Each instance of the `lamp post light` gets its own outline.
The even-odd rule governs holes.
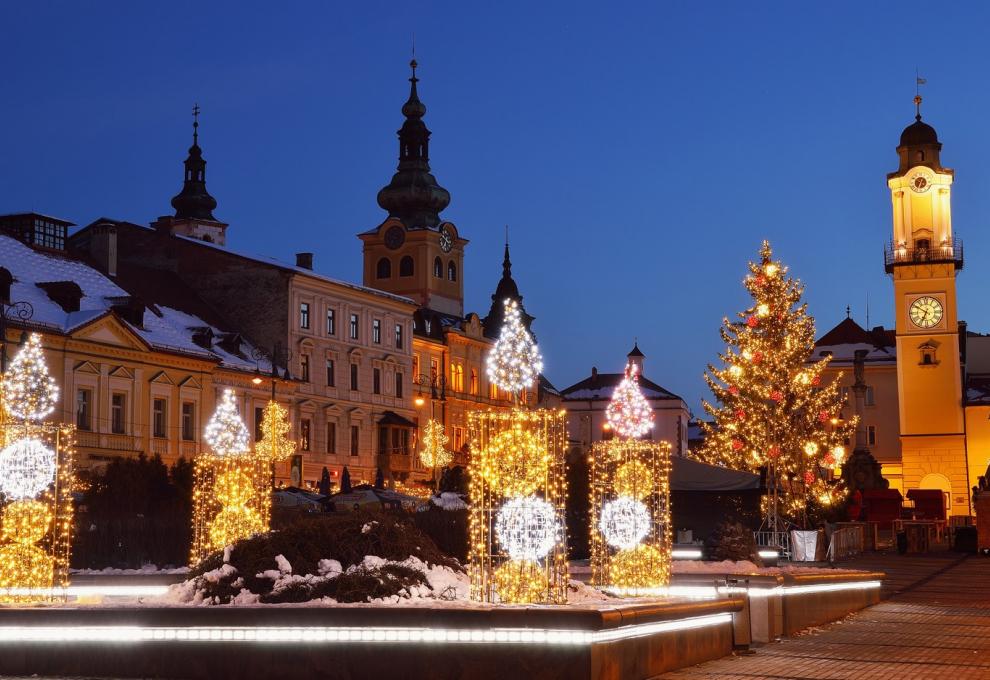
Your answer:
[[[291,375],[288,369],[288,363],[291,356],[291,352],[276,342],[270,352],[260,348],[253,349],[252,356],[256,362],[256,372],[251,381],[255,386],[259,386],[265,381],[259,365],[260,361],[268,361],[270,366],[269,376],[271,389],[270,401],[276,403],[276,387],[279,379],[278,370],[280,363],[283,369],[282,379],[287,381],[291,379]],[[270,476],[272,489],[276,489],[275,461],[270,462]]]

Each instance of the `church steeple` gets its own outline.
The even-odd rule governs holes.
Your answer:
[[[217,221],[212,212],[217,206],[217,201],[208,192],[206,188],[206,162],[202,155],[202,151],[198,144],[198,117],[200,110],[198,104],[193,107],[193,143],[188,152],[188,156],[184,163],[185,169],[183,188],[171,201],[171,205],[176,209],[175,217],[182,219],[192,219]]]
[[[497,286],[495,293],[491,296],[492,304],[487,316],[483,319],[484,333],[486,337],[495,338],[499,336],[504,320],[504,300],[513,299],[518,303],[524,325],[528,331],[534,318],[527,314],[522,304],[522,298],[517,285],[512,276],[508,236],[508,228],[506,228],[506,237],[503,261],[503,274]]]
[[[435,177],[430,173],[429,156],[429,139],[431,134],[422,119],[427,109],[418,97],[416,69],[418,65],[414,58],[410,63],[412,71],[409,97],[401,109],[406,119],[398,132],[399,142],[399,157],[398,168],[389,185],[380,190],[377,198],[378,204],[392,216],[400,219],[406,227],[437,227],[440,223],[439,213],[450,203],[450,193],[439,185]]]

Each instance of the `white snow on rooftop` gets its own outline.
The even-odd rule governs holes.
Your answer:
[[[127,292],[97,270],[82,262],[62,256],[38,252],[10,237],[0,235],[0,265],[8,269],[15,279],[11,287],[11,301],[26,301],[34,308],[30,324],[64,333],[69,333],[109,312],[113,304],[112,298],[128,297]],[[241,352],[245,358],[232,354],[217,346],[208,351],[192,341],[192,329],[196,327],[210,327],[217,336],[224,332],[197,317],[172,308],[157,306],[160,316],[150,309],[144,309],[143,328],[138,328],[121,319],[122,323],[156,349],[200,356],[204,358],[218,360],[225,366],[244,370],[267,369],[265,364],[258,366],[251,357],[254,348],[242,341]],[[37,283],[75,282],[82,291],[79,311],[66,313]]]

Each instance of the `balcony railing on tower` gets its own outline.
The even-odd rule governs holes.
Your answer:
[[[961,239],[950,239],[937,243],[931,244],[923,240],[916,241],[913,247],[891,243],[886,244],[884,251],[885,270],[888,274],[893,272],[894,267],[901,265],[953,263],[956,270],[962,269],[964,260],[963,253],[963,244]]]

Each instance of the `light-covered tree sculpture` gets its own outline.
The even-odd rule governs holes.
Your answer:
[[[3,378],[0,465],[0,602],[22,602],[58,599],[67,587],[73,509],[71,495],[73,476],[72,464],[74,427],[44,421],[53,412],[59,397],[58,385],[49,374],[43,354],[41,336],[35,333],[30,335],[24,345],[15,356]]]
[[[270,400],[264,409],[260,423],[261,437],[255,447],[257,453],[266,456],[271,463],[281,462],[288,459],[297,449],[297,444],[289,435],[291,431],[291,425],[288,418],[288,411],[274,400]]]
[[[841,461],[845,453],[843,443],[855,431],[856,419],[842,420],[840,412],[843,402],[838,390],[838,381],[825,381],[822,376],[830,358],[811,361],[816,327],[802,299],[804,285],[789,276],[785,265],[773,259],[770,244],[764,240],[758,261],[749,263],[749,273],[743,282],[753,302],[733,320],[725,319],[720,333],[727,350],[719,355],[722,366],[709,365],[705,378],[717,403],[704,402],[703,406],[714,422],[702,423],[705,441],[697,456],[705,462],[740,470],[768,469],[770,490],[765,511],[771,530],[777,530],[777,516],[803,521],[809,497],[826,506],[836,502],[841,490],[831,479],[831,472]]]
[[[474,411],[468,416],[471,446],[470,531],[469,568],[472,598],[480,601],[510,603],[566,603],[568,573],[564,511],[565,492],[564,453],[566,442],[566,412],[548,409],[528,410],[517,397],[536,383],[544,365],[537,346],[523,324],[517,302],[508,298],[505,303],[505,320],[498,339],[487,359],[487,376],[492,385],[513,395],[515,405],[510,411]]]
[[[431,418],[423,428],[420,457],[421,463],[433,471],[436,492],[439,493],[439,477],[438,470],[444,468],[452,462],[453,454],[447,447],[450,438],[445,434],[443,424]]]
[[[670,443],[639,439],[652,430],[654,418],[652,408],[639,387],[636,365],[628,364],[623,378],[614,390],[605,412],[614,438],[594,443],[592,447],[590,497],[591,516],[590,531],[592,582],[598,588],[621,595],[658,594],[669,582],[671,542],[669,488]]]
[[[267,477],[271,461],[266,452],[251,450],[249,433],[239,413],[234,390],[226,389],[204,432],[204,439],[210,448],[197,458],[194,473],[193,543],[191,553],[191,563],[195,565],[212,553],[251,535],[269,530],[270,517],[270,490]]]

